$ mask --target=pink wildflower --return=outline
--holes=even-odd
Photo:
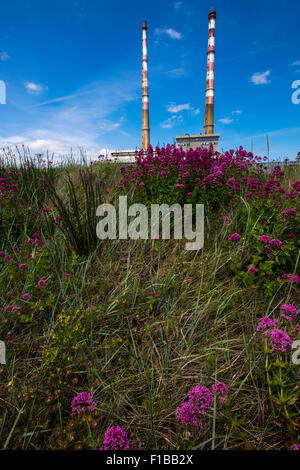
[[[276,326],[278,322],[278,320],[273,320],[268,317],[263,317],[258,320],[258,322],[257,331],[260,332],[264,331],[265,329],[272,328]]]
[[[100,450],[130,450],[130,444],[127,432],[122,428],[119,426],[113,426],[106,430],[103,440],[103,448]]]
[[[271,343],[271,347],[273,350],[277,350],[283,352],[287,351],[286,350],[287,346],[291,346],[292,342],[290,338],[287,333],[280,329],[273,329],[266,332],[266,334],[270,337]]]
[[[71,410],[72,408],[71,416],[73,417],[82,413],[87,409],[90,411],[94,411],[97,405],[97,401],[93,401],[93,396],[89,393],[85,392],[81,392],[74,398],[73,399],[71,403]]]
[[[43,276],[38,282],[38,286],[42,288],[47,286],[46,285],[45,279]]]
[[[280,213],[283,215],[287,217],[292,217],[296,215],[296,210],[294,209],[288,209]]]
[[[190,425],[200,430],[203,424],[199,419],[199,414],[197,411],[195,404],[191,401],[186,401],[188,402],[183,402],[180,407],[177,408],[176,413],[176,420],[183,424]]]
[[[283,244],[279,239],[271,239],[270,241],[269,239],[268,245],[271,249],[276,250],[280,249]]]
[[[241,235],[237,233],[233,233],[229,238],[229,241],[234,241],[232,242],[239,241],[241,239]]]
[[[256,274],[258,271],[255,267],[251,266],[249,267],[248,268],[248,272],[251,274]]]
[[[280,307],[280,310],[282,310],[286,313],[281,314],[281,317],[288,321],[290,321],[297,318],[298,312],[296,308],[293,304],[285,304]]]
[[[20,307],[16,306],[14,306],[11,310],[12,313],[14,313],[20,310]]]
[[[262,235],[259,237],[259,241],[264,242],[262,243],[266,243],[269,242],[270,238],[268,235]]]
[[[295,450],[293,451],[297,450],[300,450],[300,445],[296,444],[292,444],[291,448],[289,449],[291,450]]]
[[[228,389],[225,384],[221,382],[218,382],[212,385],[212,393],[215,394],[219,394],[219,396],[218,398],[221,403],[225,403],[227,400]]]

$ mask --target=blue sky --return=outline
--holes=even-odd
[[[141,22],[146,19],[148,26],[148,45],[151,145],[172,143],[177,134],[203,132],[205,94],[208,11],[213,6],[217,11],[216,30],[215,95],[215,131],[221,133],[220,148],[224,150],[242,145],[250,150],[251,135],[254,142],[254,153],[266,155],[266,134],[269,134],[271,158],[295,157],[300,148],[300,105],[292,104],[292,83],[300,78],[300,1],[292,0],[287,4],[284,0],[197,0],[151,0],[153,2],[108,0],[11,0],[1,4],[0,57],[0,79],[6,83],[6,104],[0,105],[0,146],[26,143],[33,153],[47,149],[59,153],[66,153],[71,146],[75,149],[84,148],[93,156],[103,149],[135,148],[141,146]]]

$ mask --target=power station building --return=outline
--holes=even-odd
[[[176,136],[176,147],[184,149],[182,150],[187,151],[190,149],[195,149],[199,147],[208,147],[213,146],[214,151],[218,151],[219,140],[220,134],[203,134],[199,133],[194,135],[186,134]]]

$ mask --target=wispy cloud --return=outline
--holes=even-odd
[[[219,121],[220,122],[224,124],[230,124],[235,120],[233,119],[228,117],[226,118],[220,118]]]
[[[172,78],[175,78],[180,77],[186,75],[186,72],[184,68],[174,68],[176,69],[172,69],[165,72],[165,74]]]
[[[268,70],[260,74],[259,72],[253,74],[250,80],[250,81],[256,85],[267,84],[271,83],[271,79],[270,81],[268,78],[270,75],[270,70]]]
[[[182,116],[180,115],[173,115],[165,121],[159,124],[163,128],[171,128],[178,122],[182,122]]]
[[[39,95],[43,91],[48,88],[40,84],[33,82],[25,82],[24,86],[28,93],[30,94]]]
[[[199,114],[200,114],[200,110],[201,109],[197,108],[193,111],[193,115],[195,116]]]
[[[81,148],[91,150],[91,144],[90,135],[83,132],[76,134],[76,141],[73,133],[66,133],[62,130],[61,132],[51,130],[44,128],[37,128],[37,129],[26,131],[21,134],[11,135],[5,138],[1,136],[0,143],[1,147],[10,146],[19,146],[23,145],[29,148],[32,153],[42,153],[47,151],[50,153],[65,155],[69,153],[71,148]]]
[[[127,103],[133,102],[140,97],[140,83],[138,71],[132,71],[107,81],[101,80],[93,82],[64,96],[53,98],[47,101],[41,101],[37,107],[31,105],[33,95],[23,96],[23,105],[20,101],[24,109],[22,124],[18,126],[20,131],[16,130],[13,135],[9,127],[1,129],[0,147],[8,145],[24,145],[29,147],[33,153],[44,152],[48,150],[56,154],[67,155],[71,147],[78,150],[82,148],[95,156],[100,150],[111,146],[109,142],[115,147],[134,146],[139,145],[139,135],[126,134],[124,127]],[[113,132],[113,141],[110,133]]]
[[[7,61],[11,58],[10,57],[8,53],[3,51],[4,52],[0,52],[0,60],[3,61]]]
[[[170,38],[180,40],[182,36],[183,35],[179,32],[171,28],[167,28],[163,29],[156,28],[154,32],[155,35],[160,35],[165,34],[169,36]]]
[[[217,120],[223,124],[228,125],[233,123],[234,122],[238,122],[239,120],[239,118],[227,117],[223,117],[225,118],[219,118],[221,119]],[[242,114],[242,110],[238,109],[237,110],[233,110],[231,113],[231,115],[236,116],[240,116]]]
[[[296,60],[289,65],[293,66],[300,66],[300,60]]]
[[[100,130],[108,132],[113,131],[121,127],[122,123],[126,120],[124,119],[126,118],[122,117],[116,122],[114,122],[107,120],[102,120],[100,124],[99,123],[99,128]]]
[[[167,111],[171,113],[176,113],[180,112],[184,110],[192,110],[190,103],[176,105],[175,103],[170,103],[170,104],[166,106]]]
[[[183,3],[182,1],[176,1],[174,4],[174,8],[177,10],[180,8]]]
[[[92,93],[91,89],[86,91],[80,92],[58,97],[48,100],[38,103],[34,104],[33,107],[45,106],[46,105],[58,103],[74,99],[83,95]]]

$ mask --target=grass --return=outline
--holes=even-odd
[[[7,363],[0,367],[0,444],[5,449],[100,449],[105,429],[117,424],[127,430],[132,449],[265,449],[285,449],[299,440],[299,399],[296,393],[299,381],[299,367],[291,364],[290,351],[276,355],[266,348],[256,331],[258,317],[278,315],[280,304],[297,302],[296,286],[281,281],[267,291],[260,282],[246,282],[235,272],[235,263],[247,264],[254,250],[248,246],[261,217],[253,205],[241,197],[238,210],[231,212],[232,224],[216,225],[211,219],[207,220],[204,250],[197,252],[184,251],[185,241],[133,240],[98,241],[95,237],[93,212],[101,200],[117,197],[121,165],[97,162],[90,167],[86,164],[40,165],[28,156],[22,156],[19,186],[19,199],[11,202],[10,218],[1,235],[1,249],[13,257],[7,262],[3,259],[0,272],[1,306],[0,338],[7,343]],[[175,412],[193,386],[202,385],[209,387],[218,380],[224,382],[229,390],[228,400],[223,406],[215,399],[201,430],[189,429],[176,421]],[[98,403],[96,411],[72,418],[70,405],[73,398],[81,391],[89,391]],[[21,165],[11,154],[1,160],[0,176],[6,177],[8,171],[17,172]],[[287,188],[300,177],[299,165],[289,165],[286,170],[282,186]],[[243,237],[238,248],[233,249],[227,239],[237,226],[242,227]],[[10,302],[6,291],[12,291],[13,303],[21,307],[15,314],[2,308]],[[28,244],[27,240],[36,230],[40,235],[40,245]],[[277,368],[281,372],[281,400],[277,399]],[[26,220],[29,208],[31,213],[28,225],[16,226],[18,218]],[[299,273],[299,256],[293,260],[294,274]],[[18,265],[24,262],[28,264],[26,272],[20,272]],[[43,289],[36,284],[43,276],[47,285]],[[21,299],[24,292],[30,292],[30,300]],[[62,216],[64,225],[54,219],[55,215]],[[35,259],[23,261],[28,253]],[[266,357],[273,368],[266,369]],[[288,402],[288,390],[295,399]]]

